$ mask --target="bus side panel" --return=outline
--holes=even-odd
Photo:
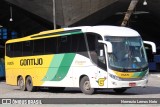
[[[66,54],[62,54],[48,55],[36,56],[22,57],[12,58],[6,57],[6,80],[7,84],[13,85],[17,85],[17,80],[18,76],[22,76],[25,80],[27,76],[31,76],[32,77],[33,85],[36,86],[41,86],[60,87],[79,87],[79,85],[80,77],[86,75],[90,79],[91,87],[96,88],[103,88],[98,82],[100,78],[104,78],[104,75],[100,75],[102,70],[97,70],[97,65],[92,62],[88,57],[78,54],[72,53],[70,53]],[[103,86],[106,87],[106,85]]]
[[[102,70],[103,69],[98,69],[96,64],[95,64],[88,58],[81,55],[77,54],[72,64],[72,65],[71,69],[73,73],[72,76],[73,74],[73,79],[74,87],[80,87],[80,80],[83,76],[87,76],[89,78],[90,82],[92,88],[103,88],[103,87],[107,88],[107,82],[105,81],[106,79],[104,81],[104,77],[107,77],[107,75],[106,71]],[[103,79],[103,83],[102,86],[99,82],[100,79]]]
[[[49,86],[64,87],[72,87],[73,85],[72,77],[72,73],[70,69],[73,61],[76,54],[74,53],[69,53],[67,54],[58,54],[54,56],[51,62],[51,64],[44,78],[43,79],[44,83],[43,86]]]
[[[6,84],[15,85],[17,85],[17,79],[15,77],[16,73],[17,75],[17,70],[12,68],[14,66],[14,62],[13,59],[10,58],[5,56],[5,66],[6,80]]]
[[[33,56],[23,57],[19,57],[13,58],[5,57],[6,71],[6,83],[12,85],[17,85],[17,82],[18,76],[22,76],[24,80],[24,82],[27,76],[31,76],[32,77],[33,85],[36,86],[40,86],[42,85],[44,81],[41,80],[45,77],[45,76],[49,68],[51,61],[54,56],[55,55],[44,55],[42,56]]]
[[[55,55],[55,59],[53,57],[52,67],[54,68],[49,68],[49,69],[46,75],[47,78],[45,78],[43,79],[44,83],[43,86],[48,86],[65,87],[79,87],[79,79],[81,75],[87,75],[90,77],[91,76],[96,74],[94,72],[95,70],[96,72],[96,66],[91,63],[90,59],[81,55],[71,53],[69,54],[60,54],[56,56]],[[91,70],[91,68],[93,69],[94,66],[94,71],[92,70]],[[91,72],[89,72],[89,71],[93,71]],[[57,56],[57,61],[56,59]],[[88,72],[88,74],[86,73]],[[55,61],[55,64],[54,62]]]

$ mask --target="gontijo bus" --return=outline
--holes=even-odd
[[[95,92],[95,89],[111,88],[116,92],[122,93],[127,89],[131,87],[143,87],[147,85],[148,79],[148,74],[149,72],[147,58],[145,51],[144,45],[140,35],[137,31],[125,27],[109,26],[84,26],[78,27],[64,28],[56,30],[45,31],[40,33],[25,37],[17,39],[8,40],[6,43],[5,66],[6,72],[6,83],[12,85],[18,85],[22,91],[23,90],[34,91],[36,87],[49,87],[52,89],[57,89],[61,90],[65,87],[79,87],[83,93],[87,94],[91,94]],[[145,41],[144,43],[150,44],[153,48],[153,52],[156,51],[154,43]]]

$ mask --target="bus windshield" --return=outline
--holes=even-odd
[[[113,52],[108,54],[108,59],[109,67],[114,70],[123,71],[131,71],[131,70],[135,71],[140,69],[147,68],[148,65],[147,60],[147,59],[144,47],[142,41],[141,37],[115,37],[107,36],[106,35],[105,40],[111,42],[112,44]]]

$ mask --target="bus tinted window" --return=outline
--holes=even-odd
[[[6,47],[6,56],[11,57],[13,57],[13,52],[14,52],[13,48],[13,44],[7,44]]]
[[[77,35],[73,35],[72,38],[72,50],[70,51],[75,52],[83,52],[87,50],[86,47],[85,39],[83,34],[75,34]]]
[[[44,39],[37,39],[39,40],[34,40],[34,46],[32,47],[34,47],[33,51],[33,55],[43,55],[44,53]]]
[[[56,54],[57,52],[57,37],[55,38],[49,38],[45,39],[45,54]]]
[[[31,56],[33,52],[33,41],[27,41],[23,42],[23,56]]]
[[[17,42],[19,43],[14,43],[13,48],[14,46],[14,57],[18,57],[22,56],[22,42]]]
[[[58,40],[58,53],[70,53],[71,51],[71,42],[72,44],[71,37],[69,36],[61,36],[63,37],[59,37]]]
[[[52,54],[69,53],[77,53],[81,52],[82,55],[82,51],[85,56],[87,55],[86,49],[87,51],[84,35],[82,34],[74,34],[76,35],[72,35],[57,37],[48,38],[44,39],[41,39],[29,41],[25,41],[8,45],[7,54],[7,56],[15,57],[28,56],[37,55]],[[95,48],[94,45],[93,47]]]
[[[95,51],[96,47],[95,49],[96,43],[96,35],[91,34],[87,34],[87,38],[89,49],[89,51]]]

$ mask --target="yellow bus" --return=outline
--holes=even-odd
[[[51,87],[51,89],[55,89],[62,90],[66,87],[79,87],[83,93],[88,94],[93,94],[96,89],[113,88],[115,92],[121,93],[129,88],[134,87],[145,87],[148,82],[148,74],[149,72],[147,58],[145,50],[143,43],[150,44],[153,48],[153,52],[155,52],[155,44],[147,41],[143,42],[138,32],[132,29],[124,27],[110,26],[84,26],[78,27],[64,28],[60,29],[41,32],[37,34],[32,35],[21,38],[9,40],[6,43],[5,61],[6,77],[6,83],[12,85],[18,85],[22,91],[23,90],[34,91],[36,87]]]

